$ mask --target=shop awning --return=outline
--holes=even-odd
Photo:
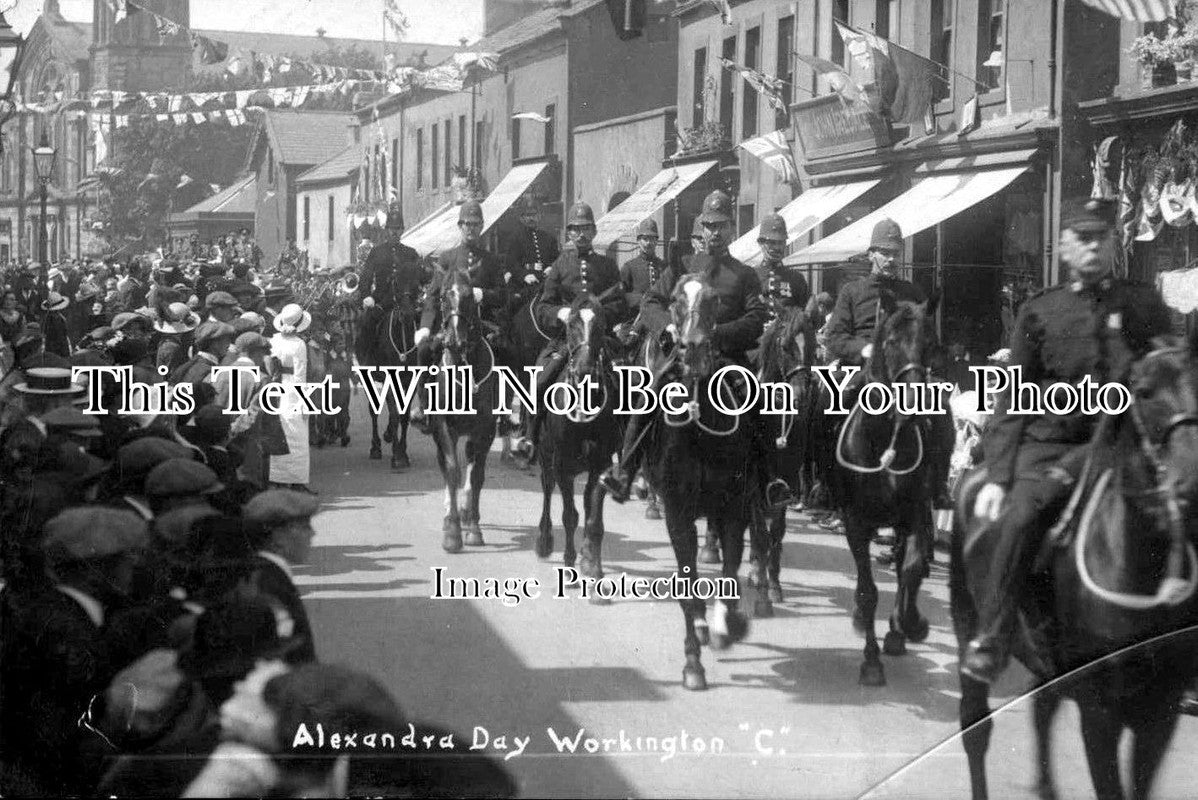
[[[879,178],[860,182],[813,188],[808,190],[777,211],[787,223],[788,246],[879,183]],[[731,255],[746,264],[755,265],[760,261],[761,255],[758,239],[760,227],[759,225],[734,242],[729,249]]]
[[[594,248],[602,250],[620,238],[634,231],[639,223],[653,215],[667,203],[671,201],[709,170],[719,163],[714,160],[663,169],[620,204],[598,220]]]
[[[401,240],[403,244],[410,246],[424,257],[447,247],[446,243],[456,243],[458,235],[456,226],[458,214],[458,206],[450,201],[406,231]]]
[[[877,222],[888,217],[897,222],[906,238],[933,226],[984,200],[1006,187],[1030,167],[1026,166],[966,173],[936,175],[923,179],[902,195],[865,217],[786,259],[786,265],[801,265],[844,261],[867,250],[873,229]]]
[[[484,220],[484,235],[527,190],[548,166],[548,161],[534,163],[518,165],[512,168],[482,203],[482,209]]]

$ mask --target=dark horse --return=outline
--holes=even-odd
[[[670,541],[675,554],[679,579],[696,581],[698,537],[695,521],[703,516],[717,532],[724,555],[720,588],[729,590],[716,599],[714,618],[709,630],[702,590],[679,595],[685,626],[683,684],[686,689],[699,690],[708,688],[699,647],[709,642],[718,650],[746,637],[749,620],[738,610],[739,590],[735,589],[753,504],[759,502],[755,478],[746,465],[752,463],[755,453],[752,417],[723,413],[713,404],[711,394],[718,392],[726,408],[739,406],[726,382],[708,384],[716,369],[713,342],[718,296],[705,275],[686,275],[675,286],[671,311],[678,334],[674,350],[662,369],[670,372],[689,389],[690,403],[681,415],[659,413],[645,455],[651,485],[659,491]]]
[[[869,687],[886,685],[875,629],[878,590],[873,578],[869,544],[879,527],[893,527],[898,545],[898,590],[883,648],[888,655],[904,655],[906,639],[921,643],[929,633],[928,621],[918,612],[916,601],[925,572],[927,545],[932,533],[932,512],[926,472],[930,467],[924,444],[926,434],[922,420],[892,406],[886,413],[870,414],[857,404],[841,425],[834,445],[833,488],[844,515],[847,539],[857,570],[853,626],[865,636],[864,658],[858,682]],[[929,381],[927,363],[936,344],[934,325],[936,298],[925,304],[897,303],[886,293],[879,302],[881,323],[875,332],[872,354],[864,369],[869,381],[889,386],[906,396],[904,408],[911,409],[914,393]]]
[[[562,521],[565,532],[564,565],[574,567],[576,554],[574,540],[579,519],[573,495],[575,476],[585,472],[584,505],[584,539],[580,569],[584,576],[602,578],[601,544],[604,531],[602,514],[604,495],[597,483],[619,445],[620,433],[614,414],[616,392],[612,380],[613,371],[606,342],[607,326],[602,305],[589,295],[583,295],[573,303],[566,325],[567,361],[558,382],[574,386],[581,396],[589,393],[588,407],[577,407],[564,414],[548,413],[541,439],[540,459],[543,506],[536,546],[537,557],[546,558],[553,552],[551,504],[555,486],[560,490],[563,504]],[[585,381],[594,389],[583,389]]]
[[[786,479],[794,492],[798,493],[802,471],[808,459],[817,387],[811,370],[816,350],[815,333],[804,310],[795,308],[770,324],[763,333],[758,357],[760,382],[789,386],[777,404],[785,413],[762,415],[767,440],[775,445],[773,474]],[[780,577],[782,543],[786,528],[786,509],[771,513],[758,504],[753,524],[769,526],[766,535],[754,538],[767,544],[766,553],[753,552],[749,577],[752,586],[768,589],[765,596],[759,596],[755,604],[755,617],[773,616],[772,603],[783,601]]]
[[[1047,637],[1019,637],[1013,654],[1049,684],[1034,692],[1034,718],[1038,753],[1038,788],[1041,798],[1056,798],[1051,772],[1050,724],[1062,696],[1072,697],[1079,705],[1082,734],[1096,795],[1103,800],[1124,798],[1119,766],[1119,739],[1125,727],[1132,732],[1131,786],[1133,798],[1147,798],[1178,721],[1178,703],[1198,667],[1198,600],[1194,597],[1198,579],[1193,508],[1198,498],[1198,340],[1187,345],[1158,341],[1158,348],[1136,363],[1131,371],[1132,406],[1120,416],[1101,420],[1089,450],[1085,471],[1070,503],[1068,535],[1050,534],[1049,575],[1036,578],[1045,591],[1029,592],[1023,607],[1023,620],[1047,620]],[[974,799],[987,798],[985,757],[992,729],[986,685],[961,675],[960,716]],[[961,650],[976,632],[976,611],[966,583],[962,535],[953,541],[951,587],[954,624]],[[970,512],[986,473],[980,469],[967,478],[958,502],[956,531],[975,536],[977,525]]]
[[[416,350],[414,339],[419,310],[420,284],[423,274],[421,266],[404,264],[396,267],[391,280],[391,304],[385,304],[379,325],[375,331],[359,330],[355,339],[356,357],[362,367],[396,367],[414,365]],[[401,414],[391,393],[387,393],[388,421],[381,440],[391,444],[391,469],[406,469],[411,465],[407,452],[409,415],[406,409]],[[382,455],[378,424],[378,416],[371,411],[371,438],[370,459],[381,459]]]
[[[436,413],[431,407],[428,413],[429,431],[437,448],[437,459],[446,488],[446,515],[443,522],[443,549],[454,554],[463,548],[462,527],[467,529],[465,544],[481,547],[484,543],[480,525],[479,498],[485,478],[486,460],[495,435],[494,410],[496,406],[498,380],[495,371],[495,355],[488,341],[468,277],[454,266],[444,272],[439,299],[441,329],[436,338],[439,348],[438,373],[432,380],[442,398],[449,398],[453,371],[446,367],[472,368],[472,381],[468,389],[473,411],[464,413]],[[459,450],[459,441],[465,437],[464,456]],[[466,494],[459,504],[459,492]]]
[[[512,310],[506,332],[509,353],[514,371],[518,375],[523,374],[523,369],[535,364],[543,348],[551,341],[551,337],[542,330],[536,319],[535,310],[541,300],[539,290],[530,301],[519,301]],[[500,420],[500,427],[504,434],[504,458],[510,458],[510,431],[517,429],[526,436],[530,417],[529,410],[514,404],[513,413],[507,420]]]

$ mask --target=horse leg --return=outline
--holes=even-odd
[[[395,470],[406,469],[410,467],[410,462],[406,454],[406,443],[397,436],[400,420],[400,416],[396,402],[388,399],[388,422],[384,439],[391,444],[390,467]]]
[[[721,562],[721,556],[718,544],[719,532],[714,530],[710,520],[707,525],[704,544],[699,554],[698,559],[700,563],[711,564],[717,564]]]
[[[458,496],[462,473],[456,445],[445,425],[439,425],[434,427],[434,436],[437,446],[437,456],[445,487],[446,514],[443,520],[443,549],[450,553],[460,552],[463,548],[461,519],[458,504]]]
[[[769,538],[769,550],[767,562],[768,578],[768,599],[774,603],[781,603],[783,599],[783,594],[780,582],[780,572],[783,540],[786,530],[786,512],[780,512],[770,521]]]
[[[1061,695],[1049,687],[1044,687],[1033,693],[1033,725],[1036,739],[1037,761],[1037,793],[1040,800],[1056,800],[1057,794],[1052,772],[1051,741],[1051,725],[1061,702]]]
[[[563,563],[568,567],[573,567],[576,561],[575,540],[579,517],[574,497],[574,476],[569,474],[567,469],[562,464],[557,471],[556,479],[562,500],[562,520],[564,531],[564,544]]]
[[[672,548],[675,552],[678,576],[693,579],[697,576],[697,531],[688,512],[689,503],[676,502],[666,502],[666,520]],[[690,690],[707,690],[705,671],[701,663],[700,627],[699,622],[705,615],[705,603],[701,600],[686,597],[678,599],[684,616],[685,635],[684,644],[685,662],[683,673],[683,687]],[[701,629],[705,634],[708,628],[703,618]]]
[[[750,523],[751,512],[746,508],[733,513],[723,515],[718,529],[724,557],[721,573],[724,582],[735,586],[744,553],[744,534]],[[748,619],[738,610],[738,600],[734,597],[740,593],[734,591],[732,599],[715,599],[715,616],[710,627],[711,645],[714,649],[724,649],[736,642],[743,640],[747,634],[749,626]]]
[[[1106,706],[1096,689],[1087,686],[1077,697],[1081,720],[1082,735],[1095,793],[1098,800],[1123,800],[1124,796],[1119,772],[1118,745],[1121,727],[1114,710]]]
[[[644,514],[644,518],[652,520],[658,520],[662,518],[658,493],[650,486],[647,491],[647,505]]]
[[[554,477],[550,468],[543,465],[541,471],[541,482],[543,501],[538,535],[535,545],[535,552],[538,558],[545,559],[551,555],[553,547],[552,524],[551,511],[552,499],[555,488]]]
[[[988,796],[985,762],[993,727],[988,704],[989,688],[987,684],[977,681],[962,674],[959,676],[961,692],[961,698],[959,704],[959,720],[962,733],[962,741],[967,757],[971,783],[971,793],[973,800],[987,800]]]
[[[486,460],[490,448],[468,439],[466,446],[467,469],[465,473],[466,482],[463,488],[466,506],[462,510],[462,516],[466,524],[466,544],[470,546],[481,546],[485,544],[481,530],[480,500],[482,487],[485,480]],[[489,446],[490,439],[485,439]]]
[[[1176,729],[1179,718],[1174,709],[1175,703],[1157,703],[1144,704],[1136,710],[1138,718],[1133,727],[1134,737],[1132,759],[1132,795],[1135,800],[1146,800],[1150,795],[1153,784],[1163,758]]]
[[[382,456],[381,445],[378,428],[378,415],[371,410],[369,413],[371,425],[371,446],[369,456],[370,460],[381,460]]]
[[[748,573],[750,585],[755,589],[754,616],[760,618],[768,618],[773,616],[773,605],[768,593],[768,580],[766,568],[768,563],[770,530],[774,515],[767,515],[759,502],[753,502],[750,519],[750,530],[751,554]]]
[[[593,465],[588,475],[585,490],[585,496],[588,500],[585,511],[584,532],[580,563],[580,568],[584,575],[598,579],[603,576],[601,553],[602,541],[604,535],[603,506],[606,493],[598,486],[604,465]]]
[[[859,683],[866,686],[882,686],[886,684],[883,666],[879,657],[879,648],[875,631],[875,619],[878,596],[878,590],[873,578],[869,547],[873,531],[852,514],[846,516],[846,534],[851,552],[857,568],[857,581],[855,600],[854,626],[865,635],[864,660],[860,670]]]

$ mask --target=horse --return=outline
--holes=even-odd
[[[374,367],[400,367],[414,365],[416,349],[415,334],[419,312],[420,286],[424,271],[418,264],[401,264],[396,267],[390,282],[391,302],[381,310],[381,320],[373,332],[361,327],[355,338],[356,355],[360,365]],[[381,440],[391,444],[390,465],[392,469],[405,469],[411,466],[407,452],[407,438],[409,426],[409,414],[406,408],[400,412],[393,396],[387,392],[388,419]],[[371,435],[370,460],[382,459],[381,443],[378,427],[378,416],[370,409]],[[359,317],[359,326],[368,317]]]
[[[1039,557],[1049,572],[1035,575],[1037,591],[1025,593],[1020,625],[1031,629],[1030,620],[1046,620],[1047,636],[1017,636],[1013,654],[1047,684],[1034,693],[1033,719],[1038,753],[1038,791],[1041,798],[1057,797],[1051,773],[1050,726],[1062,697],[1071,696],[1079,706],[1082,735],[1095,793],[1101,799],[1125,797],[1119,766],[1119,740],[1125,727],[1133,734],[1131,773],[1132,797],[1146,798],[1176,727],[1181,698],[1198,668],[1198,597],[1198,558],[1195,554],[1194,502],[1198,502],[1198,338],[1184,344],[1175,339],[1157,339],[1152,350],[1131,368],[1132,405],[1120,415],[1101,419],[1089,448],[1088,460],[1063,519],[1054,528]],[[977,630],[976,606],[967,585],[963,539],[978,530],[971,507],[987,476],[983,467],[967,476],[957,502],[950,581],[953,622],[961,653]],[[960,721],[975,800],[988,797],[985,761],[993,724],[989,716],[987,685],[961,674]]]
[[[771,323],[762,334],[758,358],[760,366],[758,380],[762,383],[784,384],[790,387],[791,397],[783,399],[792,403],[786,413],[762,416],[762,422],[766,427],[767,440],[775,444],[773,474],[783,477],[795,491],[799,489],[801,474],[809,456],[809,442],[814,415],[815,377],[811,370],[815,353],[815,333],[805,312],[796,307]],[[757,539],[769,545],[764,553],[753,551],[749,576],[751,586],[766,588],[766,595],[757,599],[754,616],[763,617],[773,616],[772,604],[783,600],[780,578],[782,542],[786,529],[786,509],[768,513],[763,506],[757,506],[760,518],[755,517],[754,524],[768,526],[766,535]]]
[[[566,324],[567,361],[558,381],[576,388],[579,398],[587,394],[586,381],[599,394],[589,400],[598,404],[595,408],[575,408],[564,414],[549,413],[541,433],[540,463],[543,504],[535,550],[538,557],[547,559],[553,548],[551,506],[555,486],[560,490],[563,505],[562,522],[565,532],[564,565],[573,568],[576,558],[574,539],[579,519],[573,496],[575,479],[581,472],[586,474],[584,493],[584,538],[580,571],[587,577],[602,578],[601,544],[604,531],[602,514],[604,495],[597,483],[620,444],[620,429],[614,416],[616,392],[612,379],[613,370],[606,339],[607,326],[602,305],[590,295],[582,295],[572,304]]]
[[[486,460],[495,435],[494,409],[498,398],[495,355],[487,339],[487,331],[479,313],[467,275],[455,266],[444,272],[438,299],[441,312],[441,329],[434,341],[440,348],[439,364],[441,368],[433,379],[442,398],[449,398],[454,370],[446,368],[472,368],[472,384],[469,388],[473,411],[461,413],[437,413],[430,409],[427,413],[429,433],[437,447],[437,459],[446,488],[446,515],[443,520],[443,549],[453,554],[463,549],[462,526],[466,527],[465,545],[484,546],[480,523],[479,498],[485,478]],[[458,445],[464,437],[464,466]],[[459,503],[459,491],[465,491],[465,498]]]
[[[927,472],[931,466],[925,456],[923,420],[892,405],[885,413],[867,414],[859,402],[839,426],[834,448],[835,463],[831,475],[834,493],[843,513],[847,540],[857,571],[853,627],[865,636],[864,657],[858,680],[862,686],[884,686],[886,681],[875,631],[878,592],[871,569],[870,544],[879,527],[893,527],[898,544],[898,592],[882,650],[892,657],[906,653],[905,641],[924,642],[929,632],[929,623],[918,611],[916,600],[925,572],[926,556],[932,533],[932,508]],[[872,344],[872,354],[863,370],[870,381],[890,386],[905,394],[904,408],[912,408],[911,393],[918,393],[928,380],[927,364],[935,344],[935,298],[923,304],[897,302],[886,292],[879,301],[880,320]]]
[[[660,494],[666,525],[678,568],[677,578],[696,586],[698,538],[695,521],[705,515],[711,528],[718,532],[724,555],[720,588],[734,588],[744,549],[744,532],[749,528],[752,504],[759,502],[755,478],[745,467],[755,456],[754,433],[738,414],[725,414],[713,404],[712,394],[719,394],[726,408],[740,404],[724,382],[708,385],[715,370],[713,344],[718,296],[706,275],[689,275],[680,279],[673,292],[671,311],[678,332],[677,341],[662,370],[677,372],[691,399],[681,416],[660,411],[647,444],[646,463],[650,483]],[[707,622],[705,592],[685,591],[678,597],[685,625],[683,686],[690,690],[704,690],[708,687],[700,656],[702,643],[720,650],[747,636],[748,620],[738,609],[739,589],[720,593],[710,629]]]
[[[521,374],[523,368],[536,364],[541,351],[551,341],[551,337],[542,330],[536,319],[535,311],[540,301],[539,289],[529,302],[518,301],[514,304],[510,316],[510,323],[507,327],[507,339],[508,349],[516,373]],[[506,420],[501,420],[500,425],[504,430],[503,453],[501,459],[506,460],[511,459],[510,436],[511,430],[516,429],[527,436],[529,416],[529,409],[521,408],[517,402],[513,407],[513,414]]]

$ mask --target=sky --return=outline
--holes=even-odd
[[[381,37],[383,0],[191,0],[191,25],[198,29],[259,31],[315,36],[317,28],[323,27],[329,36],[373,39]],[[462,36],[472,41],[482,34],[482,0],[399,0],[398,5],[411,23],[405,41],[457,45]],[[0,0],[0,7],[10,24],[19,32],[27,32],[42,11],[43,0]],[[91,21],[93,0],[59,0],[63,16],[70,20]]]

